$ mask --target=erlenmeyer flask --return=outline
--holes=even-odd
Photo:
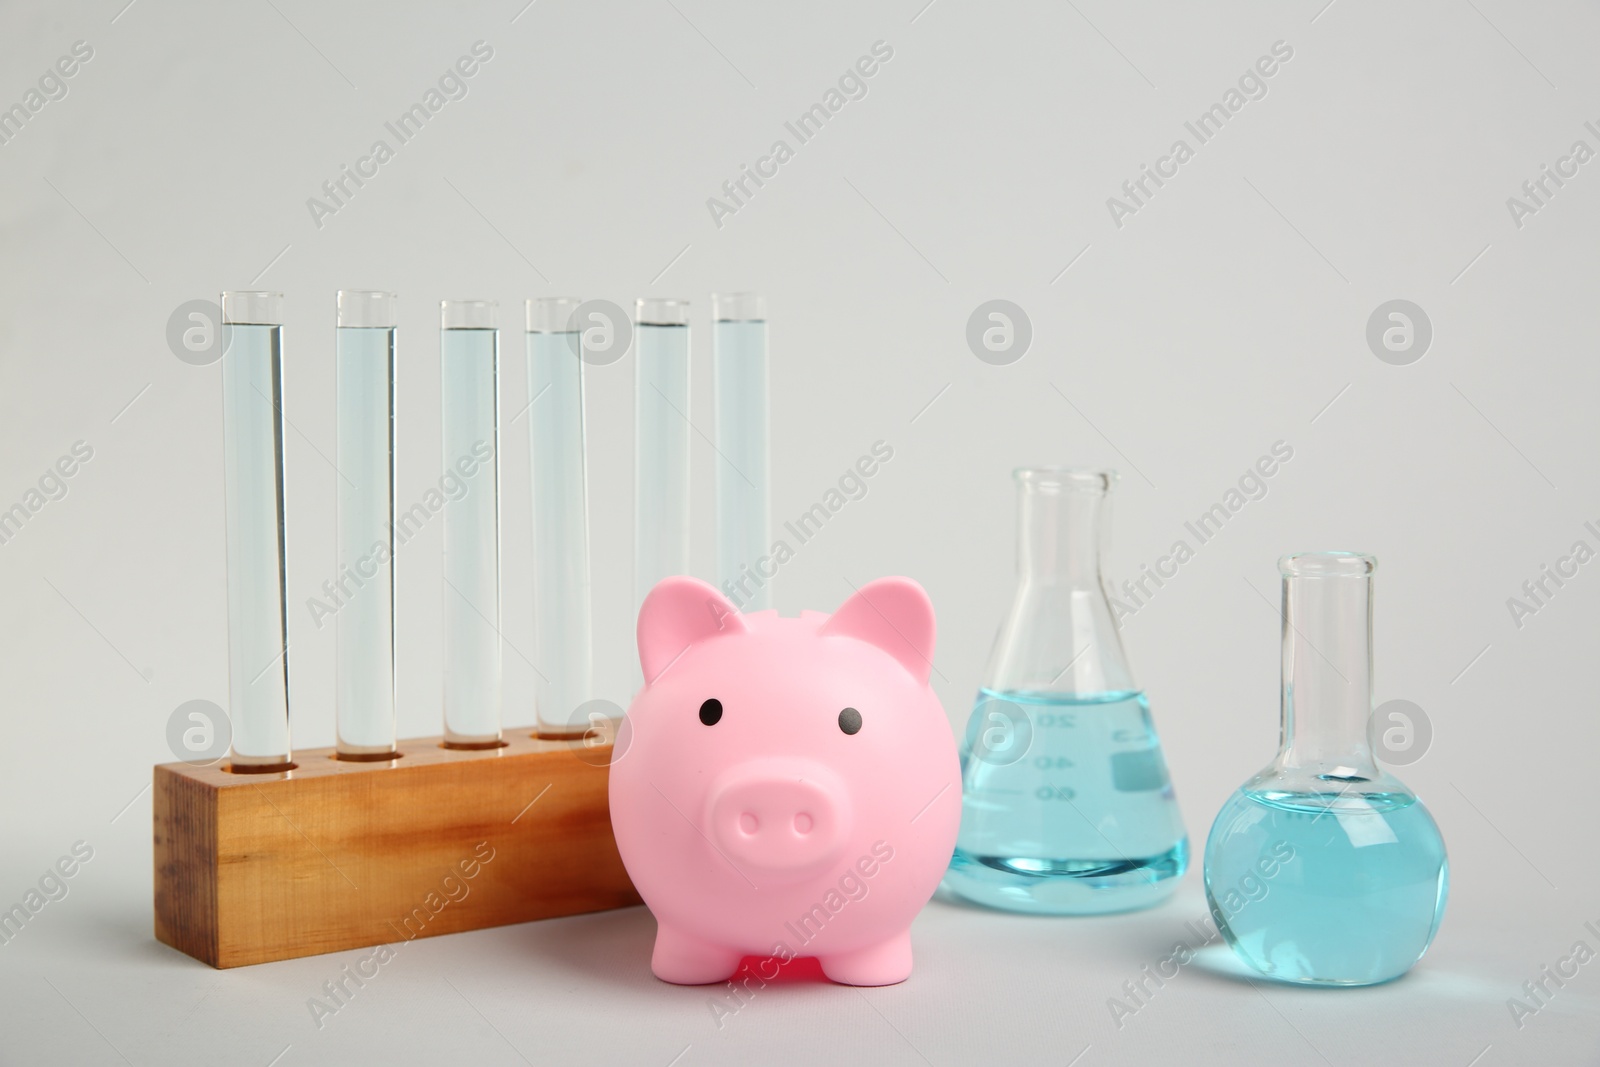
[[[1214,822],[1205,851],[1206,894],[1214,920],[1238,956],[1257,971],[1284,981],[1308,984],[1367,985],[1399,977],[1421,958],[1438,930],[1448,891],[1448,861],[1438,828],[1414,792],[1376,765],[1372,737],[1371,556],[1340,551],[1289,555],[1278,561],[1283,580],[1282,724],[1278,757],[1230,798]]]
[[[944,885],[959,896],[996,908],[1040,914],[1094,914],[1148,907],[1169,897],[1187,864],[1188,844],[1149,707],[1128,666],[1100,573],[1100,545],[1107,523],[1114,472],[1045,468],[1016,470],[1019,493],[1019,583],[1011,609],[998,634],[962,745],[964,795],[961,832]]]

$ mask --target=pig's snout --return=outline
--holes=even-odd
[[[822,765],[797,760],[757,760],[732,769],[714,783],[709,796],[711,836],[733,863],[772,875],[790,874],[799,877],[835,858],[848,834],[851,815],[848,792],[839,777]]]

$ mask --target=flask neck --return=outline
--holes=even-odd
[[[1056,481],[1026,477],[1019,480],[1019,518],[1018,571],[1020,580],[1047,585],[1067,585],[1103,593],[1100,569],[1102,536],[1108,517],[1108,483],[1077,485],[1075,481]]]
[[[1108,495],[1115,479],[1114,472],[1061,469],[1026,469],[1015,472],[1019,491],[1018,589],[991,656],[985,682],[988,689],[1100,697],[1136,691],[1100,574],[1100,554],[1109,515]]]
[[[1286,558],[1283,562],[1283,625],[1281,735],[1277,767],[1329,782],[1372,781],[1383,776],[1375,761],[1372,739],[1372,599],[1371,558],[1342,553],[1320,553]]]

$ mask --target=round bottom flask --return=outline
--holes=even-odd
[[[1232,795],[1214,822],[1205,850],[1204,871],[1208,903],[1219,930],[1242,961],[1268,977],[1300,984],[1365,985],[1388,981],[1405,973],[1423,956],[1438,930],[1448,891],[1448,862],[1442,836],[1424,805],[1405,785],[1377,766],[1372,746],[1371,611],[1372,557],[1346,553],[1309,553],[1282,559],[1284,615],[1281,747],[1276,760]]]

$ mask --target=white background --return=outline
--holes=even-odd
[[[95,456],[0,552],[1,904],[10,906],[78,839],[95,857],[0,955],[0,1059],[20,1063],[568,1062],[585,1057],[649,1065],[797,1061],[1151,1063],[1164,1056],[1232,1062],[1484,1064],[1596,1061],[1600,964],[1591,964],[1518,1030],[1506,1001],[1600,923],[1591,789],[1599,563],[1591,563],[1518,629],[1505,602],[1600,520],[1593,347],[1600,162],[1591,162],[1519,229],[1505,202],[1600,120],[1593,5],[1471,3],[978,4],[956,0],[775,6],[686,0],[380,5],[99,0],[8,6],[0,17],[0,105],[9,106],[80,39],[95,55],[0,154],[0,507],[10,507],[79,439]],[[1205,912],[1197,869],[1167,907],[1130,917],[1047,922],[933,902],[916,924],[917,972],[903,987],[864,992],[803,980],[770,989],[719,1030],[702,990],[669,988],[647,974],[652,922],[642,908],[416,943],[320,1031],[304,1003],[356,953],[215,973],[151,937],[149,767],[168,760],[166,720],[187,699],[227,700],[218,369],[181,363],[164,340],[172,309],[229,288],[285,292],[292,688],[297,746],[332,743],[333,628],[316,629],[303,603],[333,571],[333,292],[343,286],[400,293],[399,499],[412,502],[439,477],[437,300],[486,296],[502,303],[507,723],[531,723],[531,593],[521,301],[531,295],[693,298],[694,423],[710,432],[708,292],[754,287],[771,306],[775,518],[799,515],[880,438],[895,456],[778,577],[777,607],[831,609],[865,579],[900,572],[924,583],[940,615],[935,685],[955,728],[963,721],[1014,578],[1013,466],[1056,463],[1120,468],[1108,579],[1135,576],[1280,439],[1295,457],[1125,628],[1124,641],[1152,702],[1196,849],[1227,794],[1273,755],[1278,715],[1277,556],[1318,547],[1377,553],[1377,698],[1416,701],[1435,731],[1425,758],[1398,771],[1434,811],[1452,852],[1452,897],[1437,944],[1414,973],[1389,987],[1332,993],[1246,983],[1212,952],[1118,1030],[1105,1001]],[[608,696],[623,703],[630,663],[631,357],[589,373],[597,643]],[[438,522],[399,557],[400,736],[439,732]],[[305,203],[481,39],[494,58],[345,208],[315,227]],[[705,203],[881,39],[894,57],[739,213],[715,226]],[[1134,216],[1115,226],[1105,204],[1280,39],[1294,58]],[[980,363],[963,338],[972,309],[993,297],[1016,301],[1032,319],[1032,348],[1013,366]],[[1432,319],[1432,348],[1409,367],[1380,363],[1364,340],[1371,311],[1394,297],[1416,301]],[[694,571],[712,577],[712,448],[696,435]]]

